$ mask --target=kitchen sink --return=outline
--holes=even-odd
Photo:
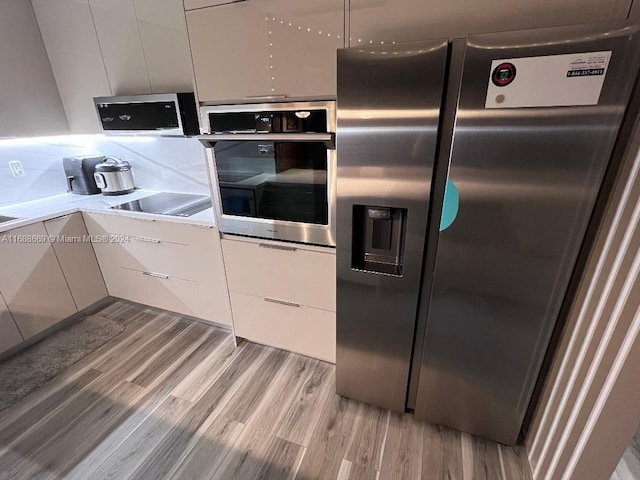
[[[0,215],[0,224],[12,221],[17,220],[17,218],[13,217],[6,216]]]

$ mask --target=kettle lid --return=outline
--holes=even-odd
[[[131,169],[130,163],[113,157],[107,157],[104,161],[96,165],[95,170],[97,172],[118,172],[127,171]]]

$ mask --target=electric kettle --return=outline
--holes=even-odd
[[[97,185],[102,191],[102,195],[121,195],[130,193],[135,190],[135,186],[130,163],[113,157],[107,157],[104,161],[96,165],[94,176]]]

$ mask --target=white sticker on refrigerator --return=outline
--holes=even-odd
[[[485,104],[485,108],[504,108],[597,105],[611,56],[611,51],[600,51],[571,54],[492,60]]]

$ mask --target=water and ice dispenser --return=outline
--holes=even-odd
[[[352,268],[372,272],[402,276],[404,244],[407,210],[402,208],[375,206],[353,205],[353,227]]]

